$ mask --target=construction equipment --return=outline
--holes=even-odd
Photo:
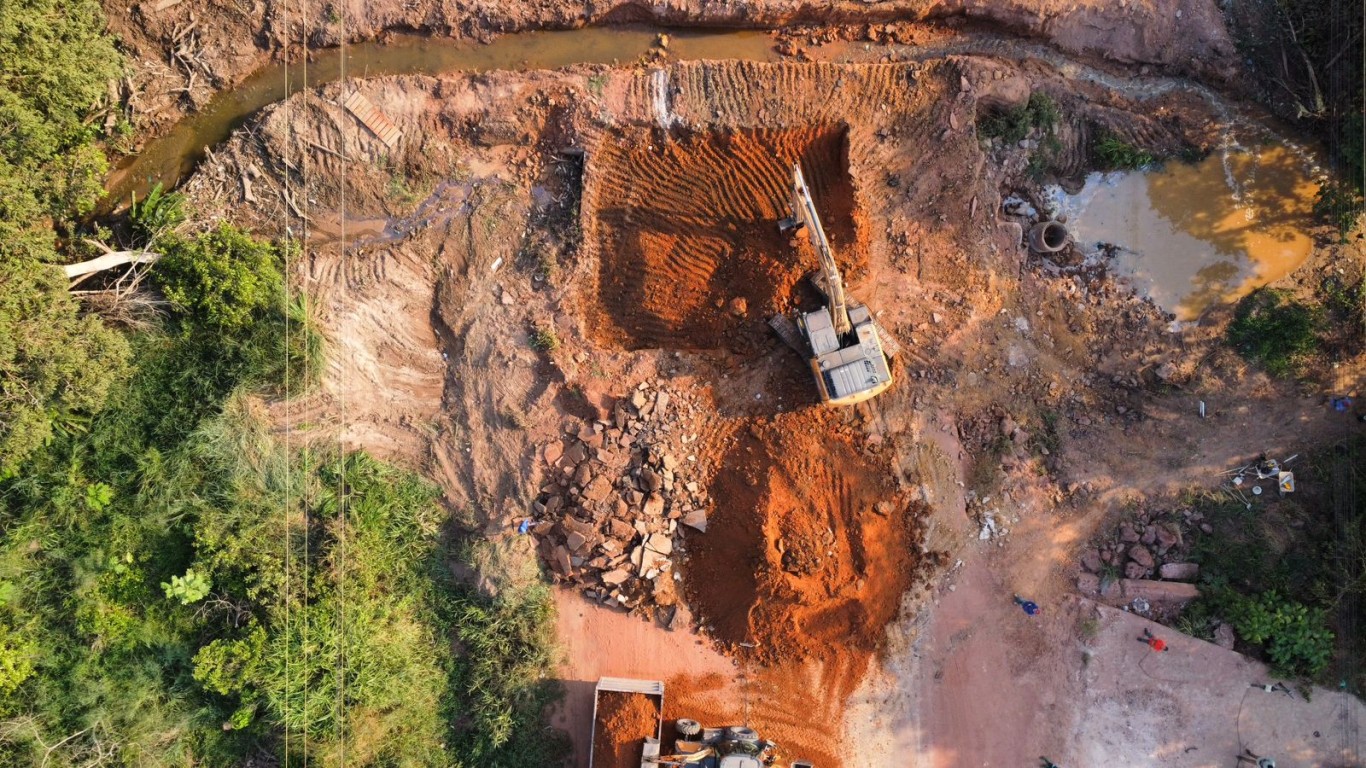
[[[899,344],[876,323],[867,307],[849,300],[833,254],[799,164],[794,164],[791,191],[791,216],[778,222],[782,233],[804,228],[819,258],[820,268],[810,281],[826,298],[826,307],[812,312],[799,312],[795,323],[787,315],[774,315],[768,324],[781,339],[809,361],[822,401],[832,405],[850,405],[865,401],[886,390],[893,381],[889,361],[899,350]]]
[[[624,678],[604,677],[599,679],[595,691],[593,718],[593,729],[591,735],[589,757],[589,768],[593,768],[593,751],[598,739],[600,707],[604,692],[641,695],[649,698],[654,701],[657,713],[663,711],[664,683],[659,681],[643,680]],[[641,768],[654,765],[659,756],[662,732],[662,719],[655,729],[654,737],[643,738]]]
[[[762,739],[756,731],[744,726],[731,726],[723,728],[703,728],[699,722],[689,719],[677,719],[675,723],[676,739],[671,753],[645,762],[651,766],[696,766],[700,768],[767,768],[776,764],[778,748],[776,743]],[[790,763],[791,768],[814,768],[812,763],[801,760]]]
[[[773,742],[762,739],[757,732],[747,726],[733,726],[722,728],[704,728],[697,720],[679,719],[674,722],[676,737],[668,754],[661,754],[662,720],[654,735],[642,738],[640,768],[655,768],[659,766],[707,768],[774,768],[777,758],[778,746]],[[600,703],[604,692],[648,696],[656,705],[656,711],[663,712],[664,684],[658,681],[603,677],[599,680],[595,689],[593,743],[598,739]],[[800,760],[791,763],[789,768],[815,768],[811,762]],[[593,751],[590,747],[589,768],[593,768]]]

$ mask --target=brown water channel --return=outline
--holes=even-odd
[[[1102,243],[1118,246],[1112,269],[1180,320],[1192,320],[1216,304],[1231,302],[1259,287],[1286,277],[1312,254],[1313,204],[1319,187],[1312,162],[1284,146],[1273,145],[1213,155],[1196,164],[1170,163],[1156,171],[1091,175],[1076,195],[1057,194],[1054,199],[1083,251],[1091,251]]]
[[[400,75],[436,75],[458,72],[474,73],[498,70],[528,71],[554,69],[577,64],[608,64],[634,61],[650,51],[662,33],[669,36],[668,54],[671,60],[734,59],[756,61],[777,61],[770,33],[756,30],[706,30],[641,27],[592,28],[557,31],[537,31],[506,35],[486,44],[414,35],[392,35],[383,39],[313,52],[306,68],[301,64],[271,64],[253,73],[238,85],[215,95],[204,108],[176,124],[168,134],[149,143],[141,153],[126,159],[110,176],[106,188],[105,210],[126,206],[132,193],[142,196],[158,181],[169,189],[185,177],[205,154],[205,149],[225,140],[255,112],[305,88],[316,87],[341,80],[344,50],[345,75],[354,78]]]

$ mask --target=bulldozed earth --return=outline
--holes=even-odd
[[[586,759],[592,680],[601,674],[665,680],[664,717],[749,725],[818,766],[1027,764],[1043,751],[1062,764],[1087,765],[1090,747],[1145,704],[1108,707],[1085,730],[1071,728],[1101,684],[1082,670],[1073,617],[1091,610],[1072,588],[1074,545],[1094,533],[1127,498],[1208,482],[1232,456],[1322,442],[1350,429],[1292,387],[1249,368],[1221,343],[1227,306],[1184,326],[1100,267],[1045,261],[1023,246],[1031,218],[1001,202],[1011,192],[1044,206],[1030,163],[1044,136],[1009,142],[982,138],[977,125],[1046,94],[1059,111],[1047,174],[1074,189],[1090,166],[1089,139],[1101,131],[1158,155],[1217,151],[1237,108],[1203,84],[1075,60],[1015,41],[966,36],[954,48],[848,46],[806,62],[671,61],[664,50],[647,62],[532,72],[362,79],[303,92],[267,109],[206,159],[184,187],[197,208],[303,246],[292,270],[330,344],[319,392],[274,406],[281,428],[350,444],[418,467],[441,486],[458,529],[495,540],[510,559],[534,559],[557,585],[567,698],[558,718]],[[820,306],[806,277],[817,261],[806,241],[779,234],[792,162],[804,168],[849,289],[902,344],[894,387],[866,406],[822,408],[806,364],[767,330],[770,315]],[[353,90],[370,99],[403,133],[390,149],[340,105]],[[1212,765],[1229,723],[1209,717],[1184,736],[1210,763],[1137,758],[1123,765]],[[1308,286],[1343,254],[1325,246],[1285,282]],[[1026,592],[1059,620],[1029,624],[1009,600]],[[1129,615],[1106,616],[1116,658],[1128,651]],[[1187,47],[1217,46],[1223,30],[1194,25]],[[1148,732],[1115,737],[1112,756],[1147,744]],[[506,586],[493,569],[467,576],[491,592]],[[1359,379],[1360,356],[1340,370]]]

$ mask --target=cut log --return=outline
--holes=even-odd
[[[149,264],[157,261],[161,255],[145,251],[120,251],[108,253],[90,260],[74,264],[66,265],[62,267],[66,277],[70,279],[109,269],[118,266],[128,264]]]

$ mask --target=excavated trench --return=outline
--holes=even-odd
[[[815,196],[831,243],[849,270],[867,261],[858,239],[853,192],[848,173],[846,130],[836,126],[814,126],[786,130],[744,130],[687,134],[660,142],[643,130],[605,140],[591,161],[584,198],[584,215],[596,225],[599,266],[591,326],[601,345],[627,349],[752,349],[767,343],[766,318],[811,298],[802,277],[816,265],[814,254],[804,240],[779,233],[777,223],[787,212],[792,163],[800,162]]]
[[[844,274],[861,273],[868,265],[865,230],[851,178],[849,128],[842,124],[815,123],[782,129],[721,128],[665,135],[656,128],[615,129],[588,150],[581,215],[588,252],[597,257],[596,288],[585,287],[585,326],[601,347],[630,350],[688,350],[703,361],[744,359],[744,369],[774,373],[763,390],[767,398],[805,405],[757,417],[736,414],[726,419],[724,444],[716,447],[718,469],[708,485],[713,504],[707,533],[685,533],[689,557],[683,584],[690,605],[722,646],[765,663],[875,652],[919,570],[919,511],[902,497],[887,466],[857,450],[841,413],[813,405],[810,376],[795,354],[767,354],[780,346],[765,323],[772,314],[819,304],[805,277],[818,263],[805,235],[780,234],[776,223],[788,214],[792,163],[800,162]]]

